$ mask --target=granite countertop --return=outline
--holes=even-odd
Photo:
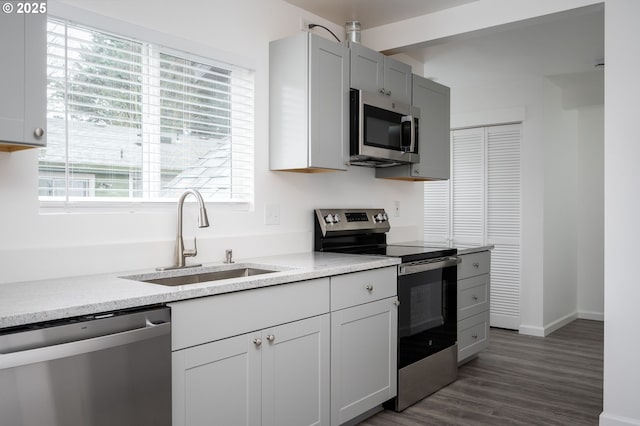
[[[475,245],[471,245],[457,244],[459,245],[455,245],[455,247],[458,251],[459,256],[460,255],[469,254],[484,251],[491,250],[495,248],[495,246],[493,245],[485,245],[481,246]]]
[[[451,245],[444,243],[432,243],[419,240],[413,241],[392,243],[390,244],[397,245],[402,245],[420,247],[432,247],[453,248],[457,249],[457,253],[460,255],[469,254],[483,251],[492,250],[495,246],[491,244],[487,245],[467,244],[459,244]]]
[[[126,271],[117,273],[23,282],[0,284],[0,329],[65,318],[151,305],[282,284],[396,265],[401,261],[397,258],[329,253],[307,252],[235,261],[235,266],[275,270],[279,272],[238,278],[232,278],[204,283],[168,287],[134,280],[143,275],[151,274],[165,277],[196,273],[227,267],[220,262],[202,265],[202,267],[168,271],[157,273],[152,270]]]

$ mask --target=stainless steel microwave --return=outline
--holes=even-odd
[[[418,150],[419,132],[419,109],[410,105],[392,100],[385,96],[377,93],[370,93],[355,89],[350,90],[350,157],[349,164],[354,165],[374,167],[386,167],[410,163],[418,163],[420,159]]]

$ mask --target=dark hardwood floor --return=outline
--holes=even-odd
[[[460,367],[458,380],[400,413],[385,410],[362,422],[359,426],[478,425],[556,425],[560,426],[579,425],[597,425],[602,406],[603,348],[603,323],[597,321],[577,320],[544,338],[520,335],[512,330],[491,329],[490,345],[479,357]]]

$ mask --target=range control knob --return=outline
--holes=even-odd
[[[381,214],[383,213],[379,213],[375,215],[374,214],[373,221],[374,219],[374,223],[378,223],[383,222],[387,220],[386,215]]]
[[[324,217],[324,219],[325,223],[330,224],[334,223],[334,220],[333,215],[329,214]]]
[[[340,218],[339,214],[335,214],[334,213],[333,218],[334,223],[338,223],[340,222]]]

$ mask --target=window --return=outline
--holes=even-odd
[[[47,25],[48,97],[47,114],[48,142],[39,159],[40,185],[40,200],[70,203],[85,201],[172,201],[187,188],[197,188],[207,201],[251,203],[253,194],[253,73],[249,70],[175,51],[156,45],[103,32],[50,18]]]
[[[514,124],[451,131],[452,177],[450,181],[425,182],[424,201],[424,241],[436,243],[452,243],[459,246],[491,244],[495,246],[491,259],[491,326],[518,329],[520,306],[520,226],[521,220],[520,197],[520,152],[521,124]]]

